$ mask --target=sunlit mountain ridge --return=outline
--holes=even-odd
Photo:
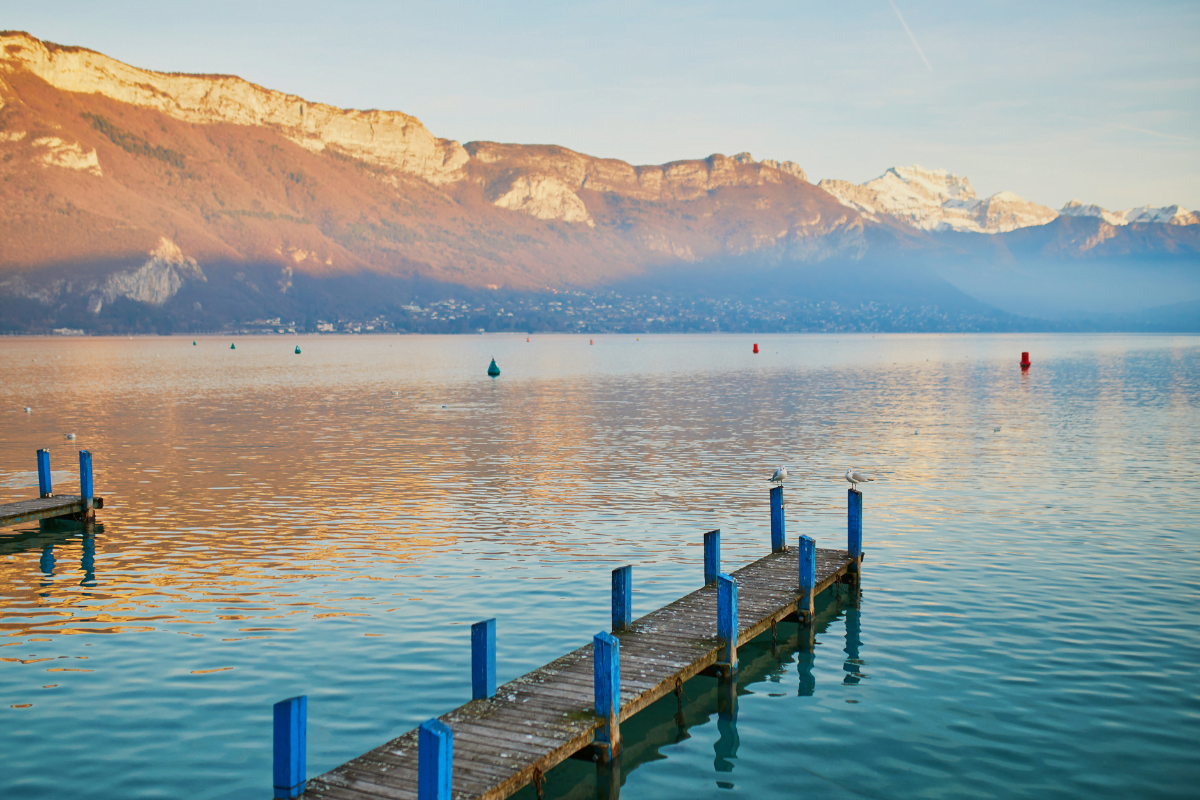
[[[415,117],[397,111],[345,110],[264,88],[232,76],[163,73],[140,69],[84,48],[59,46],[20,32],[0,32],[0,319],[9,331],[64,325],[119,331],[135,319],[165,318],[173,329],[205,329],[254,316],[360,316],[400,307],[417,291],[518,293],[640,291],[739,297],[783,295],[807,302],[869,303],[977,314],[1056,313],[995,299],[985,283],[958,280],[966,264],[1042,264],[1032,273],[1049,278],[1062,265],[1115,264],[1109,295],[1093,297],[1081,310],[1132,311],[1121,283],[1165,262],[1182,275],[1169,291],[1139,293],[1136,308],[1200,299],[1200,280],[1193,277],[1200,245],[1196,215],[1176,207],[1111,213],[1077,205],[1056,212],[1006,192],[978,199],[968,180],[939,170],[900,166],[861,186],[835,180],[813,185],[798,164],[740,154],[638,166],[554,146],[455,141],[435,136]],[[843,278],[853,272],[865,278],[850,289]],[[1008,238],[1036,228],[1036,237]]]

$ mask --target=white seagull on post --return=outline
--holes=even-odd
[[[780,466],[773,474],[769,482],[782,484],[788,475],[788,469],[784,466]]]
[[[845,472],[845,479],[849,482],[851,482],[853,487],[857,490],[857,484],[864,482],[874,481],[874,479],[868,477],[862,472],[852,467]]]

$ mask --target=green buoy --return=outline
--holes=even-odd
[[[233,343],[232,342],[230,348],[231,350],[236,349],[236,345]]]
[[[196,346],[197,345],[196,341],[193,341],[193,346]]]
[[[495,359],[493,358],[487,371],[487,375],[494,377],[500,375],[500,370],[496,363]]]
[[[301,348],[297,345],[295,348],[295,354],[301,354]]]

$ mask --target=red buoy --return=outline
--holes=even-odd
[[[589,340],[589,345],[595,344],[594,343],[594,341],[590,339]]]
[[[756,354],[759,353],[759,347],[757,343],[755,343],[754,345],[753,343],[753,348],[752,352]]]
[[[1020,366],[1022,370],[1027,370],[1030,368],[1031,364],[1029,357],[1029,352],[1022,352],[1022,356]]]

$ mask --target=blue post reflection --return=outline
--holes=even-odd
[[[801,626],[800,633],[800,638],[797,651],[797,671],[799,679],[798,696],[803,697],[812,697],[815,691],[816,681],[814,671],[816,655],[815,648],[815,625]]]
[[[846,631],[845,637],[846,645],[844,649],[846,656],[842,669],[847,673],[842,680],[844,685],[857,685],[864,676],[861,670],[864,662],[860,659],[861,631],[860,609],[855,607],[847,609],[845,617]]]
[[[54,573],[53,572],[56,561],[53,552],[53,545],[44,545],[39,562],[39,568],[45,577],[52,578]]]
[[[715,755],[714,768],[719,773],[729,773],[733,771],[740,742],[737,727],[737,679],[720,680],[717,699],[718,711],[718,729],[719,737],[714,746]],[[726,781],[716,781],[719,788],[733,788],[734,783]]]
[[[80,586],[96,586],[96,581],[94,573],[95,555],[95,536],[84,536],[82,546],[82,553],[80,563],[80,567],[84,574],[83,578],[80,582]]]

